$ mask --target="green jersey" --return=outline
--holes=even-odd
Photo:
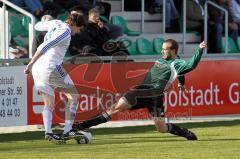
[[[145,85],[151,85],[155,88],[159,89],[164,90],[168,89],[176,78],[181,75],[183,75],[189,72],[195,68],[199,62],[201,58],[203,50],[199,48],[195,51],[195,53],[189,60],[175,59],[169,59],[167,60],[162,58],[157,60],[150,70],[145,79],[143,84]]]

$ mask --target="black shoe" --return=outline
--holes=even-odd
[[[66,143],[64,139],[58,135],[51,133],[46,133],[45,135],[45,139],[52,142],[56,144],[65,144]]]
[[[187,140],[198,140],[197,137],[193,132],[189,131],[188,130],[187,137],[186,135]]]
[[[78,140],[82,139],[84,135],[82,133],[78,133],[78,131],[74,129],[71,130],[65,134],[63,136],[64,140],[68,140],[73,139]]]
[[[85,129],[80,123],[77,122],[72,125],[72,129],[76,131],[82,130],[86,130]]]

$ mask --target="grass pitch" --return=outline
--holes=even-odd
[[[142,126],[118,128],[91,129],[94,138],[92,144],[82,145],[78,145],[74,140],[68,141],[66,145],[56,145],[43,139],[44,135],[44,132],[31,132],[11,134],[0,134],[0,159],[49,159],[240,159],[240,120],[235,120],[233,121],[211,122],[196,123],[178,124],[188,128],[196,133],[199,139],[198,141],[188,141],[183,138],[167,134],[161,134],[155,131],[154,126]]]

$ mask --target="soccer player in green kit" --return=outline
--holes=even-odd
[[[200,43],[195,53],[189,60],[185,60],[179,59],[177,54],[178,50],[178,44],[174,39],[169,39],[164,41],[162,48],[162,58],[158,59],[146,75],[145,79],[142,84],[137,86],[126,93],[121,97],[117,103],[107,110],[99,115],[92,118],[81,123],[75,123],[73,126],[74,131],[83,130],[99,124],[104,123],[111,120],[111,116],[123,111],[131,109],[132,110],[142,108],[147,108],[152,117],[157,130],[162,133],[170,133],[179,136],[184,137],[188,140],[197,140],[197,136],[192,132],[185,128],[180,127],[172,123],[165,123],[163,109],[163,102],[164,92],[169,89],[174,80],[179,76],[181,76],[193,70],[197,65],[202,57],[203,49],[207,48],[207,45],[204,41]]]

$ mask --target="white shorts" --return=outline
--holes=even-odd
[[[49,95],[54,96],[54,90],[65,91],[63,92],[69,93],[73,93],[73,92],[77,93],[73,82],[70,77],[65,70],[61,65],[57,65],[55,68],[55,69],[44,68],[44,66],[36,65],[34,65],[32,69],[32,74],[34,81],[35,86],[38,91],[45,93]]]

